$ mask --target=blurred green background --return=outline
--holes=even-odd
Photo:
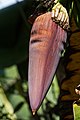
[[[28,87],[27,80],[21,80],[21,78],[20,77],[16,66],[13,66],[0,70],[0,112],[1,110],[0,116],[0,120],[4,120],[8,119],[13,120],[59,120],[59,116],[57,116],[53,113],[51,113],[51,111],[53,112],[52,110],[57,103],[57,99],[59,94],[59,89],[56,77],[55,76],[54,81],[51,86],[46,97],[43,102],[43,103],[38,111],[35,116],[32,115],[29,104],[28,91]]]

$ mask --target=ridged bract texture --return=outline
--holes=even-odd
[[[31,32],[30,42],[29,47],[29,64],[28,79],[29,91],[29,95],[30,103],[32,111],[36,111],[38,109],[46,94],[52,81],[52,79],[56,71],[56,69],[58,65],[61,54],[61,51],[64,49],[63,42],[66,42],[67,35],[66,31],[65,31],[59,26],[56,23],[52,21],[51,16],[51,14],[52,13],[48,12],[36,18],[36,19],[33,25]]]

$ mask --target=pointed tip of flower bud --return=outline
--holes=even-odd
[[[36,111],[37,110],[32,110],[32,114],[35,115]]]

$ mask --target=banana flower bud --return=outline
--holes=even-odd
[[[52,21],[51,16],[51,12],[48,12],[44,14],[36,18],[36,19],[33,25],[31,32],[29,47],[29,66],[28,77],[29,93],[30,105],[33,113],[34,115],[36,111],[40,106],[51,84],[53,77],[54,76],[61,56],[61,51],[64,50],[64,46],[63,43],[65,43],[67,38],[67,32],[59,26],[59,25]]]

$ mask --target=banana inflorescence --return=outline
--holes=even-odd
[[[29,94],[31,108],[33,112],[34,115],[36,111],[40,106],[51,84],[52,80],[53,77],[56,71],[59,61],[61,55],[61,51],[65,48],[64,47],[63,43],[65,43],[67,38],[67,32],[59,26],[59,25],[52,21],[51,16],[51,12],[48,12],[44,14],[36,18],[36,19],[33,25],[31,32],[30,42],[29,47],[29,69],[28,76]]]

